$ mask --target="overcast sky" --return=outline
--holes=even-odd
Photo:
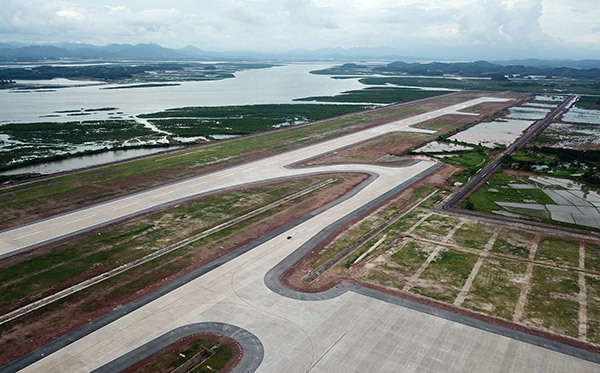
[[[295,48],[316,49],[326,47],[392,47],[401,55],[434,58],[475,59],[501,59],[539,57],[548,58],[600,58],[600,0],[244,0],[173,0],[167,1],[145,0],[75,0],[71,1],[3,0],[0,9],[0,42],[83,42],[101,45],[112,43],[155,43],[176,48],[191,44],[207,51],[244,50],[270,52],[284,52]]]

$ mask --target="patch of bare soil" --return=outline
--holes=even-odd
[[[298,167],[328,164],[345,163],[358,163],[381,164],[399,166],[408,164],[414,160],[412,157],[404,156],[406,152],[425,144],[433,138],[429,135],[410,133],[395,133],[376,138],[372,140],[314,158],[300,164]]]
[[[124,373],[133,373],[144,370],[147,366],[156,362],[168,354],[177,353],[187,350],[194,341],[199,340],[204,340],[216,345],[227,345],[232,351],[232,357],[223,369],[219,370],[220,373],[226,373],[231,371],[241,361],[243,354],[243,350],[237,341],[222,335],[202,333],[197,333],[181,339],[146,358],[138,362],[121,372]],[[157,372],[169,372],[174,369],[166,365],[164,370],[160,370]]]

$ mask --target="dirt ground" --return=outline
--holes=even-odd
[[[241,361],[243,354],[243,348],[234,340],[225,336],[213,334],[200,333],[188,336],[166,347],[152,355],[140,361],[128,368],[122,371],[122,373],[133,373],[138,372],[159,359],[168,353],[172,352],[185,351],[192,342],[199,339],[207,340],[215,343],[216,344],[227,345],[232,351],[232,357],[224,368],[218,372],[222,373],[226,373],[231,371]],[[163,372],[167,372],[172,371],[172,369],[166,368]]]

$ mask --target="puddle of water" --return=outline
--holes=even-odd
[[[49,162],[37,165],[28,166],[2,172],[0,172],[0,175],[13,175],[29,173],[48,174],[75,170],[107,163],[130,159],[136,157],[158,153],[167,150],[177,149],[180,147],[173,147],[169,148],[155,148],[139,149],[119,150],[109,151],[101,153],[89,155],[79,156],[57,161]]]
[[[217,140],[229,139],[237,137],[241,136],[240,135],[222,134],[211,134],[210,137]]]
[[[415,152],[428,153],[438,153],[451,152],[455,151],[470,150],[474,148],[458,144],[450,143],[440,143],[436,141],[433,141],[420,148],[416,149]]]
[[[173,140],[183,143],[191,143],[199,141],[211,141],[205,137],[201,136],[187,137],[181,137],[177,136],[179,137],[173,137],[172,136]]]
[[[514,107],[509,109],[509,115],[505,118],[513,119],[517,119],[536,120],[543,119],[551,111],[543,108],[521,107]]]

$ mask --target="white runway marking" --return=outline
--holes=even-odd
[[[198,187],[203,185],[207,183],[205,182],[199,182],[197,183],[193,183],[195,184],[186,187],[186,189],[198,188]]]
[[[156,196],[154,197],[157,198],[161,197],[175,193],[176,190],[172,190],[158,195]]]
[[[136,202],[132,202],[122,206],[116,207],[112,210],[118,211],[116,210],[119,210],[132,206],[138,203],[136,200]]]
[[[28,237],[38,234],[45,232],[43,231],[45,230],[40,230],[35,232],[27,234],[14,238],[12,239],[16,241],[17,240]]]
[[[67,225],[68,225],[76,223],[81,221],[86,220],[95,216],[97,214],[93,214],[74,220],[64,224]]]

